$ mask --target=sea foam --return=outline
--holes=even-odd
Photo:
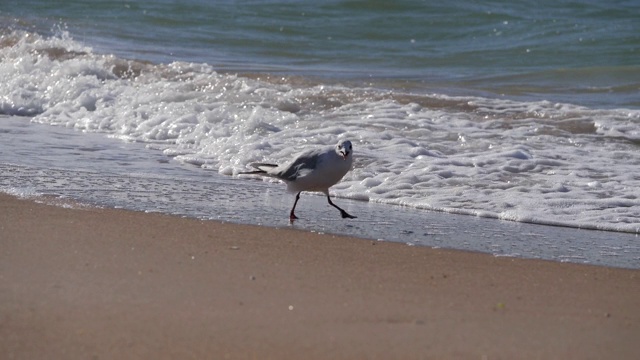
[[[285,162],[307,147],[331,144],[344,137],[354,142],[355,168],[331,190],[335,196],[402,206],[515,221],[637,233],[640,229],[640,157],[639,146],[640,111],[627,109],[594,109],[546,101],[524,102],[475,97],[455,97],[438,94],[414,93],[352,84],[264,74],[226,74],[207,64],[181,62],[155,64],[98,53],[64,34],[48,37],[24,31],[6,32],[0,40],[0,112],[8,115],[29,116],[36,122],[94,132],[132,142],[143,143],[177,161],[235,176],[253,162]]]

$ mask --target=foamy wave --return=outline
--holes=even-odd
[[[355,199],[509,220],[632,232],[640,232],[640,178],[634,174],[640,165],[638,148],[640,112],[633,110],[598,110],[549,102],[520,102],[472,97],[451,97],[439,94],[410,94],[378,89],[312,82],[305,79],[262,75],[242,76],[218,73],[210,65],[189,63],[153,64],[98,54],[67,36],[46,38],[36,34],[15,31],[0,38],[0,113],[33,116],[33,121],[106,134],[128,141],[142,142],[183,163],[216,170],[230,176],[244,170],[251,161],[284,162],[304,147],[336,143],[337,138],[351,138],[357,159],[354,170],[334,189],[336,195]]]

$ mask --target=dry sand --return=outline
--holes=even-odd
[[[0,195],[0,359],[431,359],[637,359],[640,355],[640,271],[499,257],[482,254],[424,248],[291,230],[229,224],[118,210],[94,209],[68,209]]]

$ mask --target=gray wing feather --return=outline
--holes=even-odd
[[[276,173],[274,175],[281,179],[289,181],[293,181],[297,179],[305,170],[311,170],[315,169],[320,157],[320,151],[315,150],[302,154],[292,162],[286,166],[282,168],[283,169]]]

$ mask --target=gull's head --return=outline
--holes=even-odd
[[[347,160],[352,153],[352,145],[350,141],[348,140],[341,140],[336,146],[336,153],[341,156],[343,160]]]

